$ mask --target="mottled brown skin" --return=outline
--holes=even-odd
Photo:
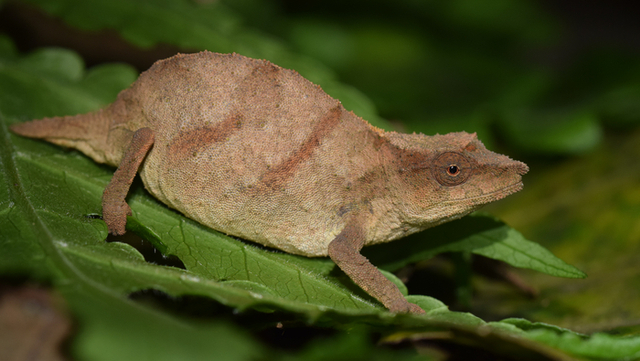
[[[467,214],[485,204],[522,189],[521,176],[529,170],[526,165],[487,150],[475,135],[462,132],[431,136],[386,132],[370,125],[294,71],[281,68],[267,61],[247,58],[239,55],[203,52],[198,54],[180,55],[157,62],[128,89],[121,92],[115,102],[103,110],[84,115],[50,118],[14,125],[12,129],[15,133],[78,149],[97,161],[119,167],[103,196],[103,216],[111,234],[125,233],[126,216],[131,212],[124,198],[137,170],[149,192],[166,204],[199,222],[217,230],[292,253],[307,256],[329,256],[357,284],[393,312],[424,313],[417,305],[407,302],[395,285],[384,277],[360,252],[363,246],[393,240]]]

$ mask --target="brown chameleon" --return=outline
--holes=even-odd
[[[157,62],[105,109],[83,115],[47,118],[11,126],[14,133],[78,149],[96,161],[119,167],[102,195],[103,218],[112,234],[125,234],[126,217],[132,213],[125,199],[134,175],[139,172],[147,190],[168,206],[213,229],[291,253],[311,257],[328,255],[355,283],[393,312],[425,313],[422,309],[406,300],[397,287],[359,253],[363,246],[390,241],[468,214],[483,204],[500,199],[523,188],[521,178],[528,170],[525,164],[487,150],[475,135],[463,132],[432,136],[386,132],[371,125],[343,107],[340,103],[294,71],[281,68],[265,60],[256,60],[239,55],[202,52],[197,54],[179,55]]]

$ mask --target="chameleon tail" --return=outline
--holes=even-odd
[[[55,117],[40,119],[12,125],[10,128],[12,132],[25,137],[43,139],[47,141],[58,145],[77,149],[99,162],[108,163],[112,163],[105,156],[105,151],[109,152],[110,147],[107,141],[110,127],[112,122],[106,110],[102,109],[94,112],[72,116]]]

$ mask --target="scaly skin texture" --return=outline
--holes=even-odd
[[[359,253],[362,246],[393,240],[467,214],[485,204],[522,189],[521,176],[529,170],[526,165],[487,150],[475,135],[462,132],[431,136],[386,132],[370,125],[294,71],[281,68],[267,61],[247,58],[239,55],[204,52],[178,56],[157,62],[105,109],[84,115],[50,118],[15,125],[11,128],[15,133],[78,149],[97,161],[119,167],[103,196],[103,216],[111,233],[122,234],[130,211],[124,197],[138,168],[147,190],[162,202],[199,222],[217,230],[292,253],[307,256],[329,256],[359,285],[393,312],[421,312],[421,308],[407,302],[395,286]]]

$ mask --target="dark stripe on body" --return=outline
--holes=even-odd
[[[183,159],[192,156],[196,153],[211,146],[214,143],[224,141],[230,137],[234,133],[242,129],[243,117],[240,113],[234,113],[221,122],[217,123],[210,127],[197,128],[186,132],[179,133],[173,142],[169,146],[169,156],[175,159]]]
[[[299,165],[310,158],[317,147],[319,147],[323,139],[335,129],[339,123],[344,109],[340,104],[330,110],[318,123],[307,138],[295,153],[283,162],[269,169],[261,178],[262,183],[271,188],[282,188],[287,182],[296,172]]]

